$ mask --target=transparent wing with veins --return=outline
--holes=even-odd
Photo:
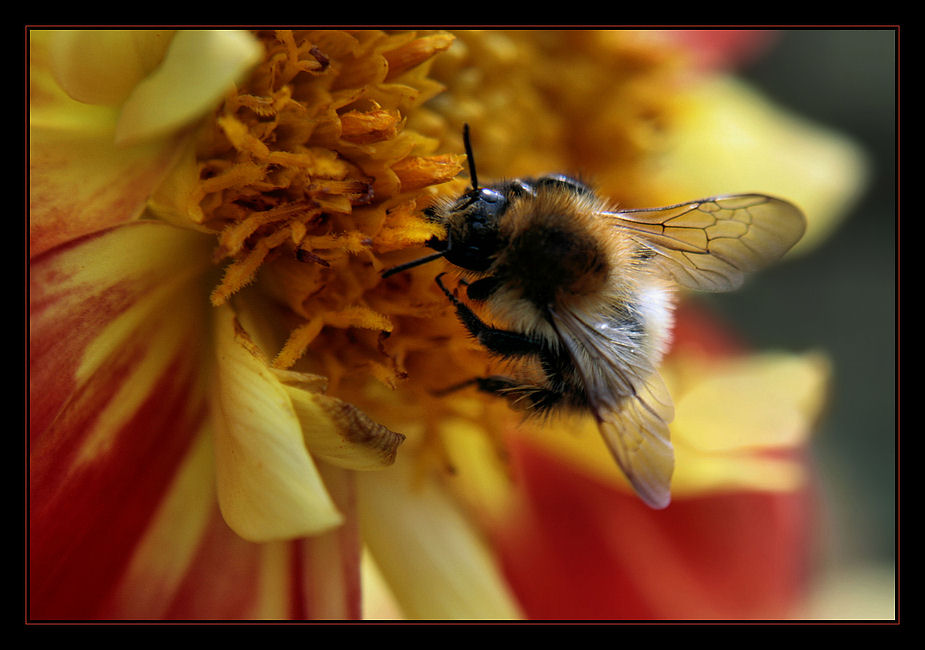
[[[783,200],[760,194],[740,194],[714,197],[660,208],[626,210],[601,213],[619,229],[656,254],[655,262],[660,265],[683,287],[703,291],[729,291],[741,285],[745,274],[761,268],[778,259],[800,239],[805,229],[805,218],[797,207]]]
[[[675,464],[668,423],[673,419],[674,411],[671,398],[652,362],[640,349],[638,342],[606,313],[577,311],[563,306],[550,308],[552,322],[582,378],[590,406],[606,445],[638,495],[652,508],[664,508],[670,503],[670,482]]]

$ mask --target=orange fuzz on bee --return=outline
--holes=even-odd
[[[467,128],[463,129],[473,188],[454,200],[448,200],[425,209],[425,215],[445,227],[447,237],[426,242],[437,252],[383,272],[384,278],[442,257],[463,271],[467,300],[481,305],[503,328],[485,322],[437,277],[436,282],[455,309],[462,324],[491,353],[512,362],[510,374],[475,378],[464,383],[508,400],[514,406],[533,414],[566,410],[592,414],[612,455],[638,494],[650,507],[667,507],[674,462],[668,424],[673,418],[673,403],[657,370],[670,339],[676,288],[723,292],[740,287],[745,275],[778,259],[800,239],[806,227],[802,211],[786,201],[761,194],[725,195],[653,209],[615,210],[587,185],[569,176],[554,174],[532,179],[517,179],[479,186]]]

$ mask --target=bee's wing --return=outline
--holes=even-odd
[[[652,508],[665,508],[670,501],[670,482],[674,466],[674,457],[668,425],[674,414],[671,397],[658,373],[632,337],[605,315],[583,313],[560,307],[550,307],[553,324],[584,383],[591,408],[607,446],[639,496]]]
[[[760,194],[741,194],[708,198],[661,208],[630,210],[604,213],[620,229],[657,254],[658,262],[684,287],[704,291],[724,291],[737,288],[742,282],[744,274],[758,269],[779,258],[799,240],[805,229],[805,218],[797,207],[783,200]]]

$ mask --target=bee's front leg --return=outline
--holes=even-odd
[[[494,353],[504,356],[516,356],[539,355],[545,350],[542,342],[520,333],[495,328],[483,322],[474,312],[442,284],[441,278],[445,273],[441,273],[435,280],[438,285],[454,306],[461,322],[466,328],[485,348]]]

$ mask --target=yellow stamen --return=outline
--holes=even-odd
[[[385,57],[389,64],[387,80],[391,80],[432,57],[436,54],[447,49],[454,40],[454,36],[447,33],[440,33],[416,39],[405,45],[384,53]]]
[[[261,286],[305,321],[295,326],[273,362],[275,368],[291,368],[326,328],[392,332],[394,323],[369,303],[383,304],[376,296],[380,270],[386,266],[377,256],[419,245],[443,232],[421,216],[421,208],[432,199],[434,186],[449,182],[463,169],[463,155],[433,154],[440,141],[405,128],[407,112],[434,92],[435,84],[427,79],[424,64],[449,46],[454,37],[450,34],[293,32],[259,33],[266,58],[224,102],[211,128],[203,132],[198,145],[199,186],[195,222],[217,233],[216,260],[229,259],[221,281],[210,296],[216,306],[255,281],[260,271]],[[401,373],[373,345],[370,358],[353,360],[349,367],[362,367],[389,384]]]
[[[441,183],[452,180],[461,171],[460,156],[448,154],[448,155],[412,157],[407,158],[393,165],[392,169],[398,176],[401,182],[401,187],[403,191],[420,189],[436,182]]]
[[[395,137],[402,124],[401,116],[397,110],[387,110],[379,108],[368,112],[350,111],[341,116],[342,138],[356,144],[369,144],[386,140]]]

